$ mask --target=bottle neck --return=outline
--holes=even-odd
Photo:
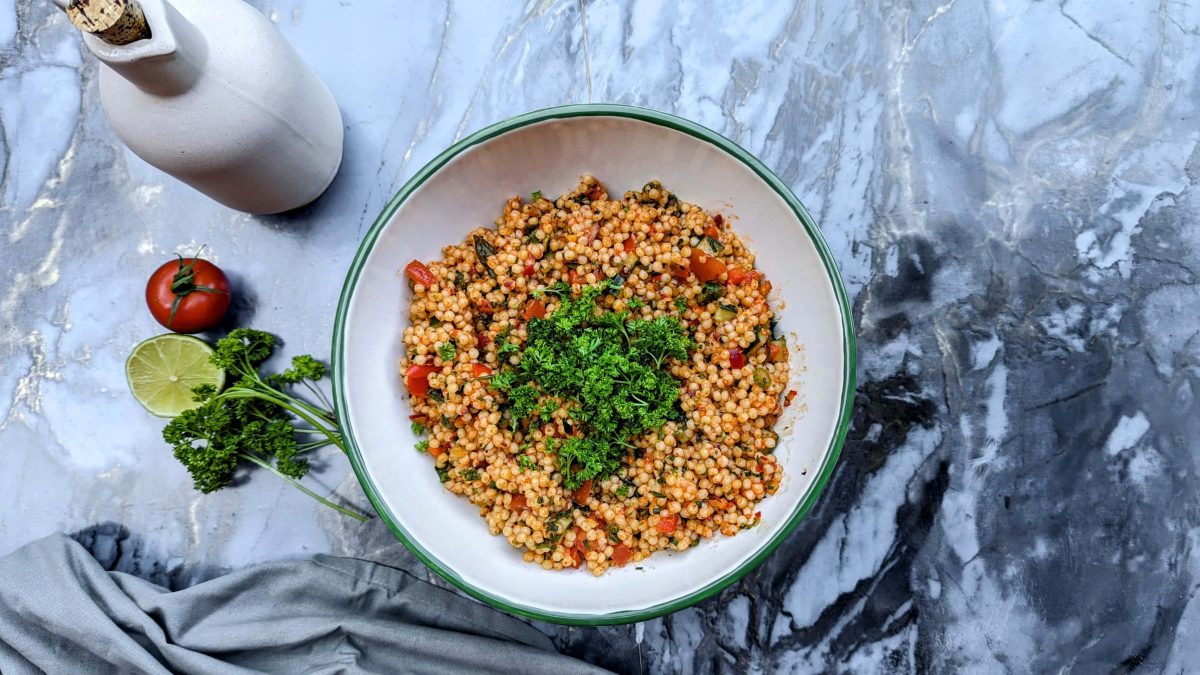
[[[104,65],[145,92],[160,96],[176,96],[189,90],[200,77],[207,57],[207,44],[201,32],[166,0],[141,0],[140,4],[152,37],[123,45],[113,45],[92,34],[84,33],[85,44]]]

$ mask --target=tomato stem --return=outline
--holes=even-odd
[[[166,327],[171,328],[178,308],[183,298],[194,292],[219,293],[229,295],[226,291],[196,284],[194,268],[199,257],[206,245],[205,243],[186,263],[184,257],[180,254],[176,254],[179,259],[179,271],[173,276],[170,289],[174,297]]]

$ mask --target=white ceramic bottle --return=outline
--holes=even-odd
[[[254,214],[278,213],[302,206],[322,195],[335,176],[342,160],[344,126],[332,93],[300,58],[266,16],[239,0],[127,0],[142,11],[149,37],[120,45],[106,43],[104,34],[83,34],[86,45],[102,63],[100,75],[101,103],[116,134],[142,159],[231,208]]]

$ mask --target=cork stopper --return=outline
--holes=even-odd
[[[78,29],[92,34],[110,44],[120,46],[151,37],[151,31],[141,7],[136,0],[71,0],[66,10],[70,20]]]

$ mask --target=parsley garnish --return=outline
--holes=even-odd
[[[415,449],[419,452],[424,453],[428,452],[430,441],[426,439],[419,442],[415,445]]]
[[[417,436],[423,435],[428,431],[424,424],[416,421],[411,422],[411,429],[413,434]]]
[[[536,415],[545,420],[557,408],[557,401],[566,401],[571,417],[570,428],[564,421],[564,430],[573,437],[551,441],[550,449],[557,454],[564,485],[573,490],[587,480],[612,474],[636,437],[676,417],[680,385],[667,369],[670,359],[685,360],[693,345],[677,318],[663,317],[651,320],[631,320],[628,312],[597,313],[596,300],[614,285],[612,281],[584,288],[576,299],[571,297],[569,285],[558,284],[543,291],[563,299],[562,305],[546,319],[531,319],[527,326],[528,339],[521,351],[517,367],[492,376],[489,386],[505,394],[510,427],[514,429]],[[583,435],[573,435],[577,428]]]
[[[539,189],[539,191],[534,191],[531,195],[531,201],[535,202],[542,199],[542,193]]]
[[[528,455],[520,455],[517,460],[520,471],[529,470],[537,469],[537,464],[533,458]]]
[[[687,299],[683,296],[677,296],[674,301],[674,305],[678,311],[682,312],[686,311],[687,307]]]
[[[639,297],[636,296],[629,299],[627,305],[630,310],[636,310],[642,308],[645,304],[643,300]]]
[[[480,471],[476,468],[469,468],[460,470],[460,475],[464,480],[471,481],[478,480],[480,476]]]
[[[453,360],[457,353],[457,347],[455,343],[451,342],[447,342],[438,347],[438,352],[442,359],[444,361],[448,362]]]

